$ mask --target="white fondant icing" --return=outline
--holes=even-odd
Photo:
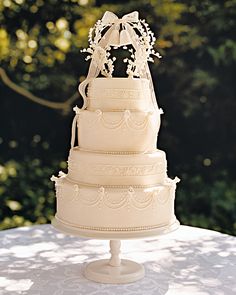
[[[161,111],[145,112],[133,112],[128,110],[124,111],[108,112],[102,112],[101,110],[91,111],[85,110],[80,112],[80,114],[77,118],[78,136],[80,147],[87,150],[104,151],[119,151],[142,152],[152,151],[156,149],[157,136],[160,126],[160,115]]]
[[[111,188],[76,185],[65,177],[57,179],[57,217],[66,222],[76,225],[92,227],[117,228],[115,227],[127,229],[134,227],[151,227],[166,224],[175,219],[174,210],[174,200],[176,184],[175,181],[167,181],[167,183],[162,185],[151,186],[147,188]]]
[[[82,183],[106,185],[151,185],[159,183],[163,183],[167,176],[166,173],[167,166],[165,154],[163,151],[157,150],[151,153],[139,154],[105,154],[82,151],[78,147],[70,150],[70,153],[68,163],[68,177],[76,182]]]
[[[149,84],[149,82],[147,79],[123,78],[94,78],[90,83],[88,89],[88,110],[94,110],[99,109],[107,111],[112,110],[125,110],[127,109],[139,111],[147,111],[152,110],[151,95]]]

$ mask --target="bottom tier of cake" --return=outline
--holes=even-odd
[[[174,212],[174,204],[176,184],[180,179],[176,178],[173,180],[167,178],[162,185],[158,185],[146,187],[142,186],[93,186],[72,182],[65,174],[58,177],[51,178],[56,182],[57,210],[56,215],[52,222],[55,227],[67,233],[88,237],[114,239],[124,239],[142,237],[146,237],[166,233],[176,229],[180,223],[176,219]]]

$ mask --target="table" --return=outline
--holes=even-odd
[[[96,259],[108,257],[109,241],[84,239],[63,234],[57,231],[50,225],[39,225],[30,227],[21,227],[15,229],[0,231],[0,294],[64,295],[132,295],[205,295],[209,294],[220,295],[225,294],[229,295],[236,294],[236,237],[231,236],[208,230],[186,226],[182,226],[174,233],[158,237],[140,240],[126,240],[121,242],[122,257],[143,263],[146,273],[145,277],[138,282],[122,285],[112,285],[95,283],[84,278],[82,271],[85,263]]]

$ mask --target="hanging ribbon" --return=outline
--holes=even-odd
[[[76,130],[77,122],[78,116],[79,118],[80,112],[81,110],[76,106],[72,109],[74,110],[76,114],[75,115],[72,123],[71,136],[71,148],[73,148],[75,143]]]

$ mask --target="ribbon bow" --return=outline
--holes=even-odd
[[[101,22],[108,25],[111,24],[117,24],[129,22],[138,22],[139,18],[139,15],[137,11],[135,11],[125,15],[120,19],[119,20],[118,16],[113,13],[109,11],[106,11],[103,16]]]
[[[106,25],[111,25],[112,32],[111,33],[109,37],[109,44],[113,46],[117,46],[117,47],[126,45],[131,44],[133,43],[130,34],[131,28],[130,23],[138,22],[139,20],[139,13],[136,11],[130,13],[125,15],[121,18],[117,18],[119,17],[113,13],[109,11],[106,11],[103,16],[101,20],[102,23]],[[120,24],[122,24],[122,28],[123,28],[120,33]]]

